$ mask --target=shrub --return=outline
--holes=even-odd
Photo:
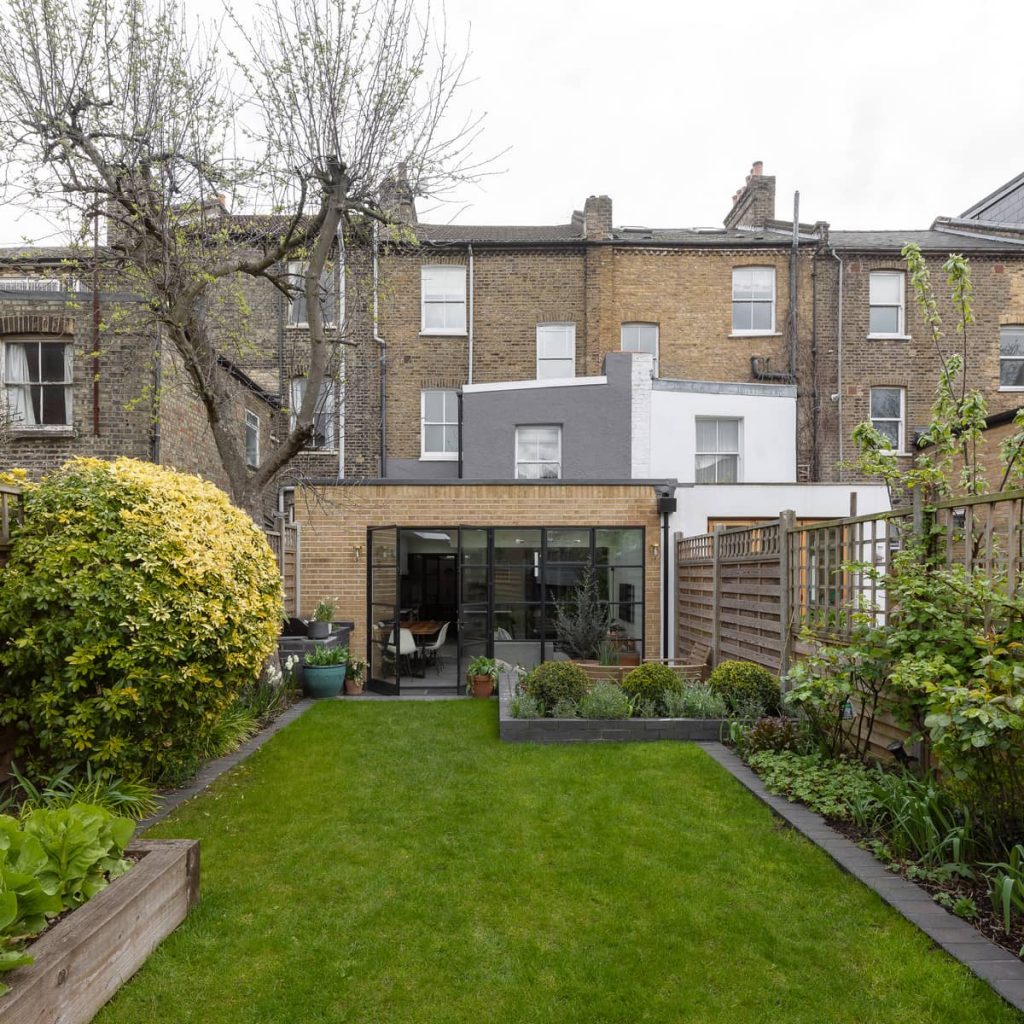
[[[649,662],[636,667],[626,675],[622,682],[622,688],[628,696],[636,701],[649,702],[661,706],[667,693],[673,693],[681,691],[684,685],[682,680],[676,672],[667,666],[656,662]]]
[[[780,709],[781,692],[778,679],[765,668],[752,662],[728,660],[717,666],[710,675],[707,685],[723,698],[730,712],[749,711],[752,702],[762,709],[762,714],[777,715]]]
[[[88,763],[83,770],[75,765],[65,765],[50,774],[29,779],[12,763],[13,791],[7,804],[17,808],[18,814],[25,815],[36,809],[66,807],[75,804],[88,804],[120,816],[141,819],[153,813],[159,805],[159,798],[151,785],[137,778],[123,778],[106,769],[93,769]]]
[[[745,727],[741,727],[737,742],[737,746],[744,757],[764,751],[779,751],[804,752],[808,745],[805,728],[796,719],[789,717],[774,717],[764,716]]]
[[[601,646],[607,639],[609,620],[608,606],[600,601],[598,578],[594,568],[587,568],[583,573],[577,586],[573,588],[566,603],[557,605],[554,625],[559,646],[569,658],[585,660],[597,658]]]
[[[589,688],[589,678],[583,668],[570,661],[547,661],[537,666],[524,680],[522,684],[523,689],[537,700],[546,713],[550,714],[560,701],[567,701],[577,704]]]
[[[727,709],[724,700],[704,683],[689,683],[683,685],[679,691],[671,691],[664,694],[663,703],[667,717],[710,719],[726,717]]]
[[[544,709],[538,700],[528,693],[520,692],[513,696],[510,705],[511,717],[518,719],[535,719],[544,717]]]
[[[222,715],[246,684],[253,683],[275,645],[281,614],[281,587],[275,560],[261,531],[212,484],[163,468],[126,459],[110,462],[76,458],[25,494],[25,522],[16,529],[10,562],[0,579],[0,666],[7,676],[0,702],[0,724],[13,725],[19,733],[15,753],[34,773],[68,762],[85,762],[127,775],[137,773],[157,783],[177,782],[194,770]]]
[[[557,719],[573,719],[579,717],[579,704],[574,700],[567,698],[561,698],[556,703],[551,711],[551,717]]]
[[[606,719],[625,719],[630,717],[632,709],[630,699],[621,687],[606,681],[598,681],[579,703],[579,716],[583,718]]]

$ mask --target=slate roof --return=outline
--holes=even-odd
[[[982,237],[968,234],[933,230],[913,230],[897,231],[888,230],[884,231],[830,231],[830,245],[837,249],[857,251],[890,252],[897,254],[906,243],[915,242],[925,251],[940,251],[944,253],[968,251],[975,252],[1003,252],[1024,253],[1024,243],[1007,239]]]
[[[578,242],[583,239],[582,226],[577,224],[530,226],[492,225],[478,226],[453,224],[447,225],[417,224],[412,226],[416,236],[423,243],[527,243]]]

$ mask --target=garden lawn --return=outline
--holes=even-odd
[[[1021,1020],[998,997],[801,837],[777,824],[769,812],[696,746],[676,743],[557,746],[503,745],[498,741],[495,702],[325,702],[317,705],[232,773],[150,833],[149,837],[193,837],[202,840],[202,903],[97,1019],[100,1024],[275,1024],[455,1022],[695,1022],[1007,1023]]]

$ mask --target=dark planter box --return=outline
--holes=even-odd
[[[696,742],[715,742],[721,739],[725,719],[516,719],[511,716],[510,705],[514,690],[514,681],[503,675],[499,683],[499,734],[501,739],[508,742],[561,743],[602,742],[642,742],[660,740],[676,740]]]
[[[348,646],[353,626],[351,622],[337,623],[329,636],[323,640],[304,637],[280,636],[278,642],[278,653],[282,669],[286,658],[290,655],[298,656],[298,662],[294,670],[294,681],[296,686],[300,688],[304,687],[304,654],[320,646]]]
[[[88,1024],[99,1010],[138,969],[157,945],[184,920],[199,898],[199,843],[193,840],[134,841],[128,853],[143,855],[136,865],[100,893],[58,923],[28,948],[36,962],[4,976],[13,989],[0,1000],[0,1019],[6,1024]]]

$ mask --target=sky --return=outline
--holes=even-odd
[[[433,222],[536,224],[565,223],[590,193],[612,196],[615,224],[672,227],[720,225],[754,160],[777,179],[777,217],[790,217],[794,191],[799,189],[801,221],[825,220],[839,229],[924,228],[938,215],[956,215],[1024,169],[1024,71],[1006,46],[1022,39],[1024,5],[1018,1],[880,0],[706,0],[698,5],[687,0],[589,0],[445,0],[448,40],[459,49],[469,34],[469,80],[458,103],[486,115],[478,155],[499,154],[481,183],[463,188],[451,204],[419,212]],[[0,244],[41,236],[43,229],[20,211],[0,208]]]

